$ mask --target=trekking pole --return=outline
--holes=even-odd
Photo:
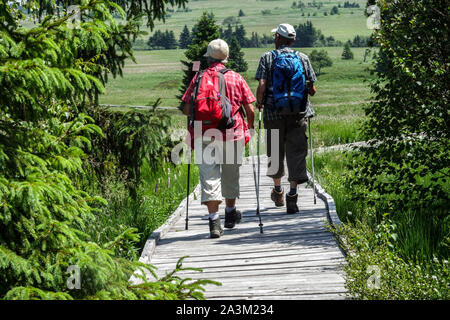
[[[263,234],[263,224],[261,219],[260,210],[259,192],[260,188],[260,142],[261,122],[261,109],[259,109],[258,116],[259,117],[258,124],[258,128],[257,147],[258,165],[257,190],[257,214],[259,217],[259,221],[260,233]]]
[[[189,152],[188,166],[187,179],[187,188],[186,207],[185,230],[188,230],[188,225],[189,217],[188,213],[190,190],[190,177],[191,157],[191,153]],[[200,61],[193,61],[192,70],[193,72],[198,73],[200,69]],[[190,116],[188,116],[187,119],[187,129],[189,133],[189,128],[191,120]],[[192,99],[192,108],[194,108],[194,100],[196,99]],[[192,118],[193,121],[194,119],[193,112],[191,112]]]
[[[313,148],[311,131],[310,118],[309,116],[308,119],[308,126],[309,132],[310,148],[311,158],[312,176],[313,191],[314,199],[314,204],[316,204],[316,192],[314,176],[314,163]]]
[[[185,226],[185,230],[188,230],[188,224],[189,218],[188,211],[189,205],[190,187],[190,168],[191,164],[190,151],[189,154],[188,164],[187,181],[187,188],[186,207],[186,217],[185,222],[186,220]],[[189,131],[190,120],[190,119],[191,118],[187,117],[187,128]]]
[[[258,134],[258,144],[257,148],[258,152],[258,175],[257,173],[255,161],[254,156],[254,150],[252,142],[252,137],[250,140],[250,150],[252,161],[253,174],[255,186],[255,189],[257,197],[257,208],[256,213],[259,217],[259,221],[260,233],[263,233],[263,225],[261,219],[260,211],[259,196],[259,169],[260,165],[259,156],[259,132]]]

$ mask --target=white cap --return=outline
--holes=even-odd
[[[278,27],[278,28],[272,30],[272,32],[275,32],[279,34],[283,37],[289,39],[295,39],[296,35],[296,32],[293,26],[289,24],[280,24]]]
[[[229,49],[228,45],[224,40],[220,39],[216,39],[211,41],[208,45],[206,54],[203,56],[208,57],[210,57],[217,60],[221,60],[222,62],[226,61],[229,55]]]

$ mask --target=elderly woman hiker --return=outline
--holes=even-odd
[[[244,78],[238,73],[225,68],[229,55],[229,49],[227,43],[219,38],[209,42],[205,56],[208,62],[208,67],[193,78],[182,98],[184,105],[184,113],[190,117],[192,124],[189,128],[191,147],[195,146],[196,154],[196,162],[199,169],[201,189],[201,203],[207,206],[209,217],[210,238],[220,238],[224,233],[220,222],[219,206],[225,197],[225,228],[232,228],[241,221],[242,215],[240,211],[236,209],[236,199],[239,195],[239,170],[241,165],[244,146],[250,139],[250,131],[253,127],[254,117],[254,109],[252,105],[256,100]],[[247,117],[247,124],[245,120],[245,113]]]

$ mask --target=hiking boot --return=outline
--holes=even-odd
[[[224,232],[221,226],[220,219],[221,218],[218,218],[213,220],[209,219],[210,237],[211,238],[220,238],[224,233]]]
[[[227,228],[234,228],[235,224],[239,224],[241,222],[242,216],[241,212],[235,208],[230,212],[227,212],[227,210],[225,210],[225,220],[224,227]]]
[[[286,199],[287,213],[289,214],[293,214],[299,212],[299,209],[297,205],[298,195],[299,194],[292,195],[286,194]]]
[[[284,206],[284,189],[281,190],[281,192],[277,192],[274,187],[272,190],[271,197],[272,201],[274,201],[275,205],[278,207]]]

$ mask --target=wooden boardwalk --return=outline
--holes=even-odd
[[[189,230],[185,230],[184,213],[166,226],[167,231],[159,240],[147,258],[150,263],[158,268],[157,274],[162,276],[167,271],[173,270],[178,259],[183,256],[190,256],[184,260],[184,266],[202,268],[203,272],[182,272],[179,276],[216,280],[222,283],[222,286],[208,285],[204,296],[209,299],[343,299],[345,292],[342,268],[344,257],[333,235],[326,229],[327,217],[326,204],[319,198],[314,206],[312,189],[303,184],[298,187],[300,214],[287,215],[284,208],[276,208],[270,198],[272,182],[265,174],[266,169],[265,160],[262,156],[261,173],[261,215],[264,226],[264,233],[260,234],[258,218],[256,214],[256,196],[251,163],[244,163],[241,169],[241,197],[237,201],[237,206],[243,213],[243,221],[233,229],[225,229],[225,233],[220,239],[209,239],[209,231],[206,206],[201,206],[199,199],[192,201],[189,206],[190,219]],[[220,207],[223,227],[224,209],[224,202]],[[289,184],[284,179],[283,186],[288,190]]]

